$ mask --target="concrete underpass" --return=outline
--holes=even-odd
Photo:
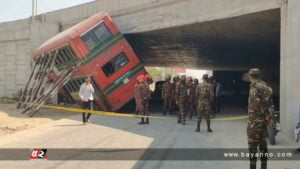
[[[136,52],[142,59],[146,66],[182,67],[186,68],[203,69],[207,69],[213,71],[214,77],[224,86],[223,97],[223,106],[228,107],[242,108],[243,112],[239,113],[245,113],[247,106],[247,99],[249,88],[249,83],[246,77],[248,69],[255,67],[260,68],[262,72],[262,79],[266,81],[274,90],[274,97],[276,106],[276,110],[279,110],[279,105],[280,55],[280,9],[274,9],[272,10],[264,11],[235,17],[185,25],[152,31],[128,34],[126,36],[127,40],[129,41]],[[241,111],[240,109],[234,110]]]

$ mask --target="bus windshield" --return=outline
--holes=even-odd
[[[82,34],[82,39],[88,48],[90,50],[91,50],[97,45],[103,42],[107,39],[112,35],[110,31],[108,29],[104,22],[101,22],[101,23],[97,25],[83,35]]]

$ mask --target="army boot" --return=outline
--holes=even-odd
[[[181,123],[181,115],[179,113],[178,118],[178,123]]]
[[[145,124],[149,124],[149,118],[147,116]]]
[[[198,132],[200,132],[200,123],[202,122],[198,121],[197,123],[197,127],[195,131]]]
[[[142,121],[137,124],[146,124],[144,122],[144,118],[142,116],[141,120]]]
[[[207,132],[212,132],[212,129],[210,127],[210,119],[205,120],[207,121]]]

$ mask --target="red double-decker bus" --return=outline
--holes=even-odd
[[[33,57],[36,61],[41,56],[53,51],[57,51],[57,56],[55,60],[55,70],[56,74],[63,70],[66,66],[74,64],[76,62],[82,62],[78,70],[74,74],[71,79],[59,92],[66,94],[75,101],[79,101],[78,93],[80,86],[84,81],[84,77],[88,75],[91,77],[93,85],[95,89],[95,102],[99,105],[102,110],[107,110],[114,111],[120,108],[134,97],[134,87],[137,75],[147,74],[146,70],[123,35],[115,25],[107,13],[101,12],[58,34],[44,43],[34,52]]]

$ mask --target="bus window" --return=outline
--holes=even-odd
[[[103,42],[112,35],[110,31],[108,29],[104,22],[102,22],[87,32],[83,35],[82,34],[82,38],[84,42],[88,48],[90,50],[94,48],[97,45]]]
[[[122,67],[128,63],[128,59],[126,55],[123,52],[121,53],[115,57],[110,61],[103,66],[102,69],[103,71],[106,75],[108,77],[117,71]]]
[[[65,64],[71,63],[77,59],[77,57],[73,50],[72,49],[69,45],[67,45],[62,47],[56,50],[58,50],[58,55],[55,61],[56,66],[60,67],[61,66]]]

